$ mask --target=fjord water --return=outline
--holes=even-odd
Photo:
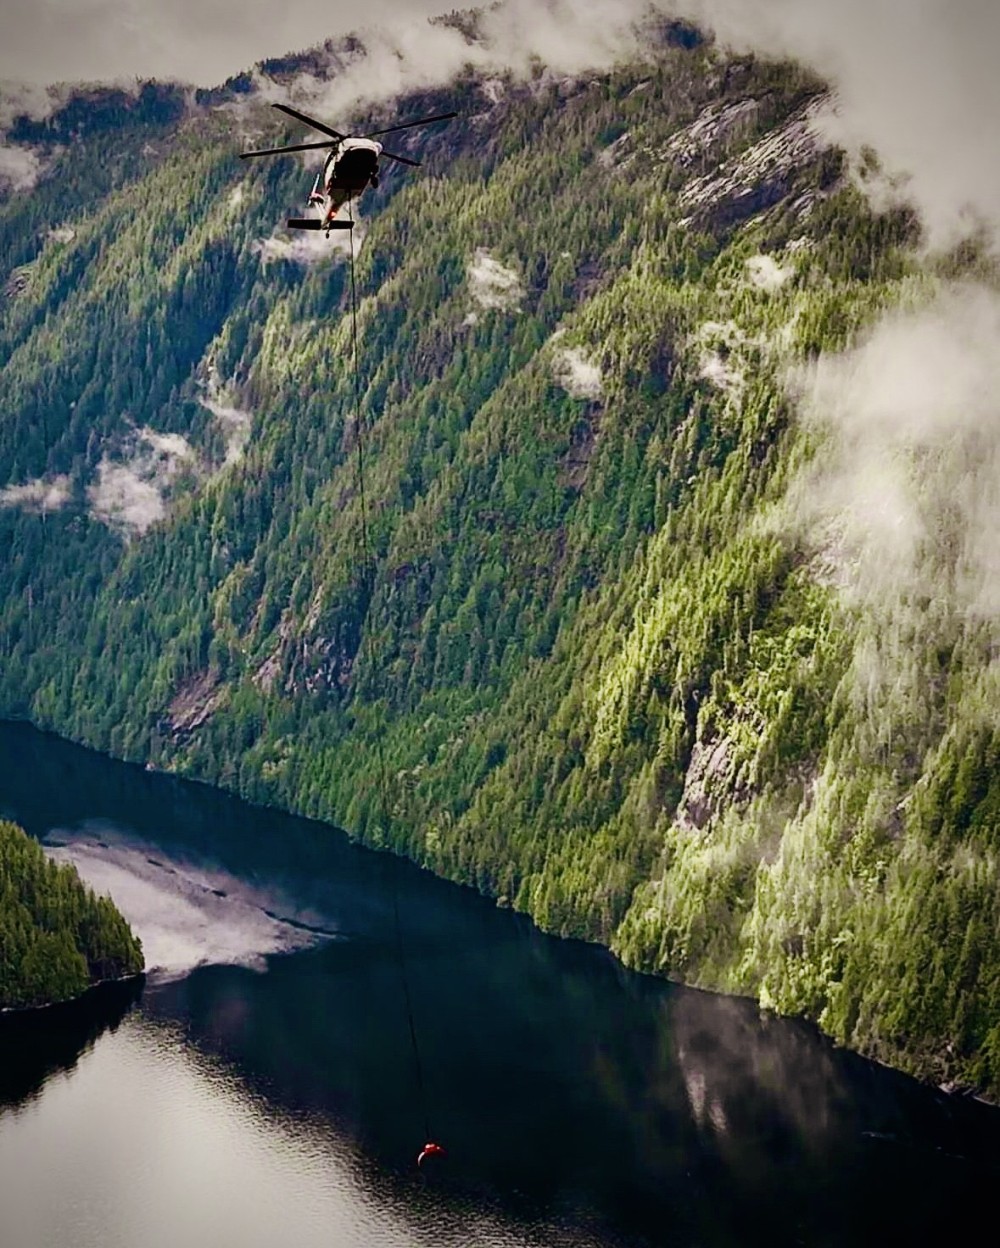
[[[748,1002],[697,993],[626,972],[603,950],[545,937],[522,918],[396,860],[359,849],[334,829],[252,807],[212,790],[109,761],[20,725],[0,725],[0,815],[15,819],[114,896],[144,939],[151,972],[144,988],[112,991],[71,1009],[0,1023],[0,1243],[5,1248],[243,1248],[357,1246],[823,1245],[955,1243],[958,1223],[992,1214],[1000,1171],[1000,1111],[952,1097],[833,1049],[805,1025],[764,1017]],[[394,935],[393,890],[398,898],[422,1070],[415,1069]],[[413,1163],[428,1126],[450,1154],[434,1175],[419,1175]]]

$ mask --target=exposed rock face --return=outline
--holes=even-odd
[[[628,162],[634,155],[634,140],[630,132],[626,131],[606,147],[598,156],[598,162],[606,168],[614,168]]]
[[[283,671],[289,672],[282,688],[286,695],[341,693],[349,684],[359,637],[351,635],[328,637],[321,629],[324,606],[322,590],[315,594],[303,621],[298,626],[291,612],[285,612],[277,630],[278,644],[253,675],[254,682],[262,692],[271,693]]]
[[[818,155],[821,147],[811,122],[817,107],[814,102],[778,130],[767,135],[738,156],[723,164],[716,172],[695,178],[682,189],[680,196],[681,206],[690,212],[692,221],[699,225],[731,226],[775,205],[790,193],[795,174]]]
[[[698,740],[693,747],[681,799],[677,809],[676,820],[679,825],[688,829],[703,830],[710,820],[730,799],[734,771],[735,751],[732,743],[725,735],[708,741]]]
[[[690,168],[700,157],[717,152],[731,140],[739,138],[750,129],[760,110],[760,103],[755,99],[750,98],[725,105],[711,105],[692,123],[678,132],[667,146],[664,156],[686,168]]]
[[[24,292],[30,284],[34,269],[34,265],[25,265],[13,270],[3,288],[3,294],[6,299],[13,299]]]
[[[627,130],[607,146],[598,156],[598,162],[608,169],[628,170],[639,158],[696,172],[700,168],[716,167],[729,151],[737,148],[754,126],[760,111],[760,102],[753,97],[727,104],[711,104],[691,123],[677,131],[665,146],[653,146],[643,143],[640,136]]]
[[[184,737],[194,732],[208,721],[220,703],[223,692],[218,673],[206,670],[184,684],[171,702],[166,715],[165,725],[175,738]]]
[[[281,666],[280,650],[274,650],[255,672],[253,678],[254,683],[260,691],[268,695],[272,692],[276,678],[280,672]]]
[[[570,446],[560,461],[558,481],[560,485],[578,492],[585,486],[589,467],[595,451],[600,433],[601,406],[592,402],[586,408],[572,430]]]
[[[285,611],[277,628],[277,645],[256,670],[252,678],[257,688],[266,694],[270,694],[283,667],[285,653],[292,640],[295,626],[291,612]]]
[[[308,692],[312,694],[332,692],[339,693],[348,687],[353,666],[353,655],[348,653],[335,639],[316,638],[311,640],[303,639],[299,644],[298,663],[286,683],[286,693]]]

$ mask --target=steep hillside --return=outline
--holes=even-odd
[[[186,773],[331,821],[530,912],[546,928],[608,942],[630,963],[812,1017],[839,1040],[934,1078],[967,1081],[1000,1095],[1000,919],[996,851],[996,709],[991,621],[932,591],[871,600],[850,592],[851,537],[804,506],[832,435],[795,414],[796,371],[863,341],[888,308],[913,317],[948,284],[983,267],[973,250],[921,266],[912,214],[873,211],[808,124],[824,87],[793,66],[725,58],[686,28],[668,27],[647,62],[575,79],[473,78],[395,102],[401,117],[458,107],[459,124],[402,140],[426,159],[422,172],[392,173],[363,201],[358,262],[360,387],[373,567],[362,552],[347,258],[336,242],[287,235],[280,224],[310,185],[296,158],[247,169],[234,156],[245,143],[300,133],[278,124],[248,78],[197,97],[153,86],[133,98],[76,100],[7,136],[34,151],[42,176],[0,207],[2,395],[0,399],[0,708],[121,756]],[[270,65],[279,82],[336,75],[335,52]],[[945,541],[932,551],[945,586],[961,555]],[[381,819],[379,754],[387,761],[391,811]]]
[[[34,1007],[72,999],[99,982],[140,974],[144,967],[141,945],[111,901],[97,896],[81,882],[75,868],[50,861],[38,844],[16,825],[0,819],[0,1009]]]

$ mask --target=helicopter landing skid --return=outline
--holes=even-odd
[[[353,222],[342,220],[336,220],[327,222],[314,218],[288,218],[286,227],[290,229],[315,230],[325,230],[328,234],[330,230],[349,230],[353,228]]]

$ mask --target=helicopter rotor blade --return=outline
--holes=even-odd
[[[321,122],[289,106],[279,103],[273,103],[272,107],[302,122],[311,128],[326,134],[339,141],[346,137],[341,133]]]
[[[420,166],[422,162],[407,157],[394,154],[383,149],[381,156],[397,162],[416,167]]]
[[[240,153],[240,158],[244,159],[253,157],[277,155],[293,152],[317,149],[331,148],[336,145],[334,141],[324,141],[292,145],[276,148],[254,150]]]
[[[411,121],[371,132],[363,137],[374,137],[399,131],[419,126],[427,125],[437,121],[450,119],[459,115],[456,111],[449,112]]]

